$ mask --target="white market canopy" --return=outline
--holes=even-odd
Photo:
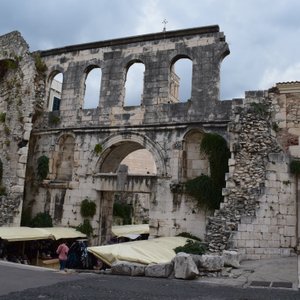
[[[137,238],[139,235],[144,234],[149,234],[149,225],[147,224],[140,224],[136,225],[128,225],[112,226],[112,234],[117,237],[124,237],[133,238],[131,237]]]
[[[43,228],[43,229],[48,231],[53,236],[55,240],[63,239],[76,238],[86,238],[87,236],[73,228],[69,227],[51,227],[47,228]]]
[[[20,241],[38,240],[45,239],[50,239],[57,240],[63,238],[86,238],[86,235],[81,233],[82,232],[77,231],[73,228],[56,227],[46,228],[37,228],[25,227],[0,227],[0,238],[9,242]]]
[[[178,237],[161,237],[155,239],[135,241],[110,245],[100,246],[88,247],[88,251],[93,254],[100,259],[110,266],[117,261],[123,261],[139,263],[143,264],[158,263],[166,263],[171,261],[176,255],[174,249],[179,246],[184,246],[188,238]]]

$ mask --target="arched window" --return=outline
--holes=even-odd
[[[170,93],[170,102],[174,103],[179,102],[185,102],[191,99],[192,83],[192,61],[188,58],[178,58],[171,66],[170,81],[169,85]]]
[[[85,86],[84,101],[83,108],[86,109],[97,108],[99,104],[100,98],[101,85],[102,73],[101,68],[94,66],[89,68],[88,69],[87,76],[85,82]]]
[[[139,62],[135,62],[128,68],[126,76],[125,89],[124,107],[125,106],[136,106],[141,105],[143,96],[144,84],[144,77],[145,67],[143,63]]]
[[[63,73],[57,73],[53,78],[51,82],[50,89],[49,99],[48,106],[48,110],[51,111],[56,111],[60,110],[61,97],[62,93]]]

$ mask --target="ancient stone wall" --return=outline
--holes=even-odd
[[[289,143],[285,133],[290,132],[295,132],[294,128],[298,126],[297,117],[290,118],[290,113],[282,113],[288,107],[293,107],[293,111],[297,111],[299,95],[281,95],[270,90],[269,92],[248,92],[242,106],[235,106],[233,119],[229,126],[232,157],[229,161],[229,172],[226,179],[226,187],[223,192],[225,197],[221,207],[209,221],[207,236],[211,251],[220,251],[226,247],[238,248],[248,258],[253,259],[291,254],[296,246],[296,215],[295,182],[289,171],[290,155],[285,149],[289,149]]]
[[[19,225],[21,216],[27,158],[28,154],[28,140],[29,142],[32,126],[32,118],[34,114],[36,104],[39,98],[36,94],[36,88],[38,84],[35,80],[36,72],[35,63],[27,44],[18,32],[13,32],[0,37],[0,112],[1,116],[0,129],[0,156],[3,166],[3,178],[0,184],[2,188],[0,198],[0,225],[8,224]]]
[[[130,193],[132,198],[142,193],[140,202],[149,201],[149,220],[151,236],[171,236],[186,231],[203,238],[205,234],[211,251],[218,252],[225,248],[239,248],[249,259],[279,255],[289,255],[296,245],[296,225],[295,178],[289,174],[290,157],[300,158],[299,135],[299,83],[278,84],[276,88],[266,91],[247,92],[245,98],[231,101],[219,101],[220,62],[229,52],[224,35],[217,26],[206,27],[152,34],[54,49],[40,52],[42,59],[29,53],[27,44],[17,32],[0,37],[0,137],[0,158],[3,165],[3,177],[0,187],[0,225],[20,225],[21,210],[34,216],[40,212],[48,212],[52,217],[55,225],[76,226],[84,222],[80,212],[81,202],[87,198],[96,203],[96,214],[90,221],[93,228],[93,244],[105,243],[111,236],[112,215],[115,193]],[[182,188],[184,182],[202,174],[210,174],[208,158],[200,150],[201,137],[207,132],[219,133],[227,140],[231,151],[223,203],[213,215],[198,208],[194,200],[183,193]],[[143,63],[145,67],[143,93],[138,106],[125,106],[125,85],[128,68],[136,62]],[[180,80],[174,76],[173,65],[179,58],[188,58],[193,63],[191,100],[179,103],[175,94]],[[142,149],[151,155],[155,171],[138,174],[129,174],[121,171],[120,165],[128,155]],[[102,70],[101,87],[99,103],[94,109],[84,109],[85,80],[89,72],[96,67]],[[63,73],[60,110],[51,111],[51,82],[57,73]],[[38,178],[37,160],[43,156],[49,157],[49,171],[45,179]],[[135,218],[142,222],[143,212]]]

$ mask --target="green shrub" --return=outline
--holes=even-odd
[[[263,103],[258,103],[254,102],[250,103],[250,105],[251,108],[254,112],[262,117],[263,117],[267,116],[269,112],[268,113],[268,108],[267,104]]]
[[[10,70],[15,70],[18,66],[18,62],[10,59],[0,60],[0,80],[1,80],[5,77],[6,73]]]
[[[76,227],[76,230],[87,235],[89,238],[92,235],[93,231],[93,229],[91,225],[89,220],[87,219],[85,219],[81,224]]]
[[[43,74],[47,71],[47,67],[45,63],[43,62],[39,53],[34,53],[33,55],[35,63],[36,69],[38,73]]]
[[[188,180],[185,184],[185,192],[190,195],[194,197],[197,201],[199,207],[210,209],[218,209],[222,200],[222,190],[225,185],[225,173],[228,172],[228,160],[230,157],[230,152],[227,146],[226,140],[221,136],[217,134],[213,133],[206,133],[203,138],[201,142],[200,148],[207,156],[209,161],[210,169],[210,176],[204,175],[203,174],[191,180]]]
[[[32,219],[31,223],[31,227],[53,227],[52,219],[50,215],[46,212],[40,212]]]
[[[7,195],[6,192],[6,188],[0,184],[0,196],[4,196]]]
[[[96,211],[96,204],[95,202],[90,200],[87,198],[81,202],[80,212],[82,217],[86,218],[91,217],[91,218],[95,215]]]
[[[292,160],[290,164],[290,171],[291,173],[297,175],[297,177],[300,173],[300,160]]]
[[[44,156],[40,156],[37,161],[38,166],[37,167],[37,172],[38,178],[39,180],[43,180],[47,177],[49,170],[49,158],[47,156],[43,155]]]
[[[31,217],[31,213],[29,209],[23,209],[21,217],[21,226],[29,226],[30,228],[32,220]]]
[[[3,175],[3,163],[1,159],[0,160],[0,185],[2,183]]]
[[[60,117],[51,112],[49,115],[49,123],[53,125],[58,125],[60,122]]]
[[[202,240],[198,237],[187,232],[183,232],[179,234],[176,236],[184,237],[190,239],[196,240],[201,242]]]
[[[98,155],[102,152],[102,145],[100,144],[96,144],[94,148],[94,152]]]
[[[115,202],[113,206],[113,216],[119,217],[123,219],[123,225],[128,225],[132,223],[132,218],[131,220],[132,212],[132,207],[131,205],[117,202]]]
[[[6,113],[4,112],[0,112],[0,123],[4,123],[6,119]]]
[[[204,254],[206,250],[206,246],[198,241],[196,241],[188,239],[185,244],[186,245],[177,247],[174,249],[175,253],[184,252],[184,253],[200,255]]]
[[[200,176],[186,182],[185,185],[185,189],[186,193],[194,198],[197,202],[197,206],[200,208],[206,209],[210,209],[212,210],[218,208],[219,204],[219,196],[213,184],[212,180],[209,176],[205,175]]]

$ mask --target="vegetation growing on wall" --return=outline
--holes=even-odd
[[[259,103],[254,102],[250,103],[250,105],[251,108],[254,112],[262,117],[264,117],[268,115],[269,113],[268,109],[268,105],[265,103]]]
[[[39,53],[34,53],[33,56],[35,63],[36,69],[38,73],[43,74],[47,71],[47,67],[45,63],[43,62]]]
[[[191,234],[192,233],[185,232],[183,232],[179,234],[176,236],[184,237],[190,239],[196,240],[201,242],[202,240],[196,236]]]
[[[99,155],[102,151],[102,145],[100,144],[96,144],[94,148],[94,153],[95,151],[96,155]]]
[[[80,233],[86,234],[89,238],[92,235],[93,231],[93,229],[91,225],[89,220],[88,219],[84,219],[83,223],[82,223],[76,227],[76,230],[82,232]]]
[[[4,112],[0,112],[0,123],[4,123],[6,119],[6,113]]]
[[[210,168],[210,176],[204,175],[203,174],[191,180],[188,180],[185,185],[185,189],[186,193],[190,195],[197,200],[198,206],[202,208],[211,210],[219,208],[220,203],[222,200],[222,188],[225,187],[225,174],[228,170],[228,160],[230,156],[230,152],[227,146],[226,140],[221,136],[217,134],[213,133],[206,133],[202,139],[200,148],[208,157]]]
[[[1,159],[0,160],[0,185],[2,183],[3,173],[3,163]]]
[[[18,62],[10,59],[0,60],[0,81],[5,77],[6,73],[10,70],[15,70],[18,66]]]
[[[87,198],[81,202],[80,212],[82,217],[87,218],[91,217],[91,218],[95,215],[96,211],[96,204],[95,202],[90,200]]]
[[[87,198],[85,198],[81,203],[80,210],[81,216],[84,218],[83,223],[82,223],[76,227],[76,231],[77,230],[85,234],[89,237],[92,235],[93,231],[93,229],[89,219],[87,218],[93,218],[96,212],[96,204],[95,202],[90,200]]]
[[[188,239],[185,245],[174,248],[175,253],[183,252],[186,253],[190,254],[201,255],[205,253],[206,251],[206,246],[202,243],[198,241],[194,240]]]
[[[292,160],[290,164],[290,171],[291,173],[297,175],[295,176],[299,176],[300,174],[300,161],[298,160]]]
[[[113,209],[113,216],[118,217],[123,219],[123,225],[128,225],[132,223],[132,206],[128,204],[124,203],[114,202]]]
[[[58,125],[60,122],[60,117],[57,115],[55,114],[58,112],[53,112],[49,113],[49,124],[54,125]]]
[[[37,167],[37,172],[38,178],[39,180],[43,180],[46,179],[47,176],[49,171],[49,158],[47,156],[43,155],[44,156],[40,156],[37,161],[38,166]]]
[[[2,185],[3,173],[3,164],[1,158],[0,160],[0,196],[4,195],[6,194],[6,190],[4,186]]]
[[[40,212],[31,220],[30,225],[32,227],[53,227],[52,219],[48,212]]]

